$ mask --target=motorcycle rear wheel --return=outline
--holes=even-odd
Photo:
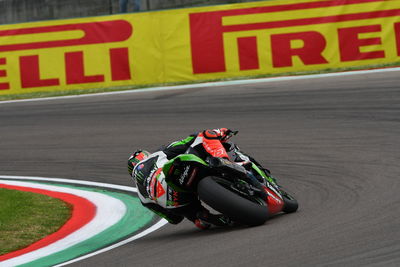
[[[257,226],[265,223],[269,216],[268,207],[249,200],[228,189],[217,182],[219,178],[218,177],[208,176],[199,181],[197,190],[199,198],[212,208],[221,213],[227,216],[234,221],[249,226]]]

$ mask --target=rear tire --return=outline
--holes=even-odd
[[[199,181],[197,189],[199,198],[215,210],[227,216],[234,221],[245,225],[252,226],[260,225],[265,223],[269,216],[268,207],[253,202],[231,191],[219,184],[215,180],[217,177],[208,176]]]

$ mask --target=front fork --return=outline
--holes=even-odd
[[[276,179],[270,175],[268,175],[265,173],[254,164],[252,169],[248,172],[248,176],[252,182],[252,183],[258,190],[262,189],[262,194],[258,194],[265,200],[271,210],[272,213],[276,213],[282,210],[284,202],[283,201],[283,197],[279,187],[276,182]],[[260,176],[259,180],[253,172],[253,171]]]
[[[254,174],[250,171],[247,171],[247,175],[249,179],[250,184],[253,186],[254,191],[256,191],[261,198],[267,200],[268,198],[268,193],[266,192],[264,187]]]

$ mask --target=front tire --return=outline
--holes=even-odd
[[[252,226],[260,225],[265,223],[269,216],[268,207],[251,201],[233,192],[216,182],[217,177],[208,176],[199,181],[197,191],[200,199],[217,211],[227,216],[234,221],[238,222],[245,225]]]
[[[282,211],[286,213],[291,213],[296,212],[298,208],[298,204],[297,200],[292,197],[292,196],[287,193],[283,191],[282,190],[283,195],[282,193],[284,204],[284,206]]]

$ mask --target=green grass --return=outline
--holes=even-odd
[[[172,86],[190,84],[196,84],[208,82],[227,81],[249,79],[266,78],[286,76],[296,76],[329,73],[361,70],[382,68],[395,67],[400,67],[400,62],[395,62],[393,63],[382,64],[359,66],[355,67],[341,68],[331,68],[315,71],[308,71],[292,72],[277,74],[265,74],[249,76],[236,77],[220,79],[193,81],[180,82],[170,83],[154,84],[139,86],[126,86],[118,87],[100,88],[76,90],[70,90],[50,92],[42,92],[22,94],[18,94],[0,95],[0,101],[27,99],[62,96],[77,95],[99,93],[105,92],[122,91],[136,89],[155,87],[164,86]]]
[[[33,243],[58,230],[71,216],[71,208],[63,201],[45,195],[13,190],[4,189],[0,188],[0,255],[24,248]]]

